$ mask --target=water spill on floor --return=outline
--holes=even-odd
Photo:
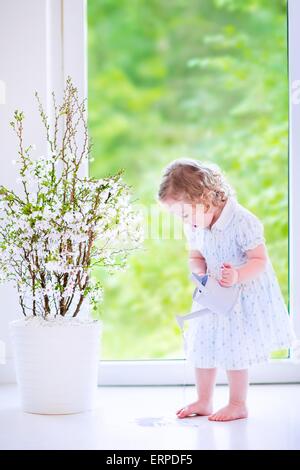
[[[183,419],[174,418],[172,417],[160,416],[158,417],[143,417],[135,418],[132,422],[140,426],[145,427],[152,427],[175,426],[184,426],[199,427],[200,424],[203,423],[203,417],[195,417]]]

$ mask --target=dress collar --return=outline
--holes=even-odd
[[[228,198],[225,204],[219,217],[209,230],[216,230],[214,229],[221,230],[221,231],[225,229],[231,220],[232,218],[238,203],[235,197],[233,196],[228,196]]]

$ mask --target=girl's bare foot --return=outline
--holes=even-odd
[[[179,409],[176,413],[178,418],[183,418],[195,416],[199,415],[200,416],[207,416],[211,414],[213,409],[212,404],[213,403],[201,400],[192,403],[183,408]]]
[[[227,421],[245,418],[249,417],[248,416],[248,412],[247,408],[245,404],[233,404],[229,403],[229,404],[208,417],[208,420],[215,421]]]

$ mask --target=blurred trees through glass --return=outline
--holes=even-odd
[[[88,0],[88,88],[89,126],[93,144],[93,160],[90,164],[90,174],[100,178],[124,168],[126,182],[131,185],[135,200],[150,207],[155,204],[162,170],[171,160],[185,156],[218,163],[235,189],[239,201],[258,216],[264,224],[268,250],[279,280],[285,299],[288,304],[288,98],[286,1],[282,0],[169,0]],[[102,359],[154,359],[183,357],[181,336],[174,315],[186,313],[190,310],[193,287],[188,277],[186,240],[147,239],[144,248],[130,257],[128,271],[109,276],[98,270],[95,274],[103,283],[106,297],[97,314],[104,322]],[[285,357],[288,351],[275,352],[272,357]]]

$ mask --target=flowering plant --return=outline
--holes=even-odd
[[[24,114],[16,110],[11,125],[18,137],[18,158],[20,191],[14,191],[0,185],[0,281],[13,281],[18,291],[20,305],[24,315],[59,316],[77,316],[86,297],[94,309],[102,297],[102,285],[91,276],[91,269],[95,266],[102,266],[110,272],[126,267],[129,252],[139,247],[142,241],[141,217],[139,212],[134,210],[131,200],[130,188],[122,180],[123,170],[114,175],[99,179],[84,176],[91,150],[87,128],[85,102],[80,100],[76,89],[68,77],[61,104],[58,104],[53,92],[53,119],[47,116],[37,93],[38,108],[45,131],[48,149],[46,157],[32,158],[33,146],[24,146],[23,131]]]

